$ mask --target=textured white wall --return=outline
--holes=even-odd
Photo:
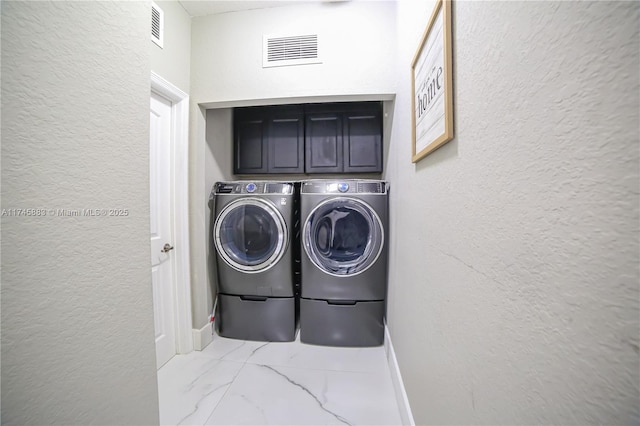
[[[202,204],[206,214],[210,214],[208,202],[209,192],[215,182],[219,180],[229,180],[233,178],[232,161],[232,115],[232,110],[228,108],[207,110],[206,115],[205,176],[204,181],[206,198]],[[216,280],[215,259],[215,250],[207,243],[206,250],[208,270],[207,301],[207,307],[211,309]],[[207,241],[211,241],[211,224],[208,217],[205,224],[205,233],[207,237]]]
[[[350,100],[357,98],[388,99],[395,89],[395,67],[392,60],[395,56],[395,3],[390,1],[370,2],[346,2],[270,8],[199,17],[192,19],[190,174],[190,228],[191,232],[193,325],[197,330],[205,325],[212,307],[211,291],[213,274],[209,249],[209,210],[207,203],[212,182],[232,178],[232,139],[230,110],[226,107],[241,105],[316,101],[329,96],[333,99]],[[262,35],[304,34],[314,30],[320,34],[323,64],[262,69]],[[213,105],[221,109],[215,112],[206,111],[198,105]]]
[[[150,6],[148,2],[26,2],[2,1],[2,208],[82,209],[125,208],[130,213],[125,217],[58,217],[49,209],[45,217],[2,216],[2,422],[11,424],[158,424],[158,409],[149,249],[148,143],[149,103],[149,26]]]
[[[639,406],[639,180],[639,2],[454,2],[454,63],[455,139],[414,166],[410,160],[410,63],[433,5],[404,0],[398,4],[398,91],[387,176],[391,183],[391,247],[389,325],[416,423],[423,424],[639,424]]]
[[[393,93],[395,86],[393,62],[389,60],[395,53],[395,9],[393,1],[342,2],[271,8],[221,14],[194,18],[192,22],[192,85],[194,101],[201,103],[262,99],[359,94]],[[262,68],[262,35],[302,35],[310,32],[319,33],[320,53],[323,60],[322,64],[287,67]]]
[[[189,220],[190,236],[192,321],[193,329],[199,330],[208,324],[212,308],[212,290],[209,282],[210,276],[209,260],[207,254],[210,241],[207,231],[210,211],[207,202],[211,188],[207,186],[206,165],[216,161],[208,152],[206,137],[206,110],[195,103],[191,96],[190,109],[189,184]]]
[[[191,42],[191,18],[179,2],[174,0],[168,1],[156,1],[157,6],[164,11],[164,38],[163,49],[150,40],[151,48],[151,70],[155,72],[188,94],[190,87],[190,64]]]

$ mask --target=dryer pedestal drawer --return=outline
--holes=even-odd
[[[336,304],[323,300],[306,299],[302,298],[300,302],[300,341],[305,343],[328,346],[355,347],[380,346],[384,343],[384,301],[374,301],[342,302]]]
[[[295,297],[283,298],[275,298],[218,294],[218,300],[215,317],[215,324],[216,330],[220,336],[236,339],[275,342],[295,341],[296,326],[295,303]]]

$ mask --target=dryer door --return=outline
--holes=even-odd
[[[277,263],[283,255],[286,249],[288,240],[288,230],[284,219],[279,211],[267,200],[251,197],[237,199],[225,207],[219,214],[215,222],[213,234],[216,249],[220,257],[231,267],[244,273],[253,273],[265,271]]]
[[[384,244],[384,232],[380,219],[372,207],[363,201],[358,199],[346,197],[338,197],[323,201],[310,213],[304,225],[303,232],[303,246],[310,260],[323,271],[334,276],[352,276],[364,272],[378,259]]]

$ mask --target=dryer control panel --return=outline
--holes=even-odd
[[[366,180],[346,180],[342,181],[332,180],[312,180],[304,182],[301,189],[301,193],[314,194],[312,193],[323,194],[383,194],[387,193],[388,185],[386,181]]]

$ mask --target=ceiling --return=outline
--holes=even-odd
[[[328,0],[275,0],[244,1],[236,0],[217,0],[213,1],[207,0],[182,0],[180,2],[184,8],[191,17],[202,16],[237,11],[287,6],[299,4],[317,3],[326,1]]]

